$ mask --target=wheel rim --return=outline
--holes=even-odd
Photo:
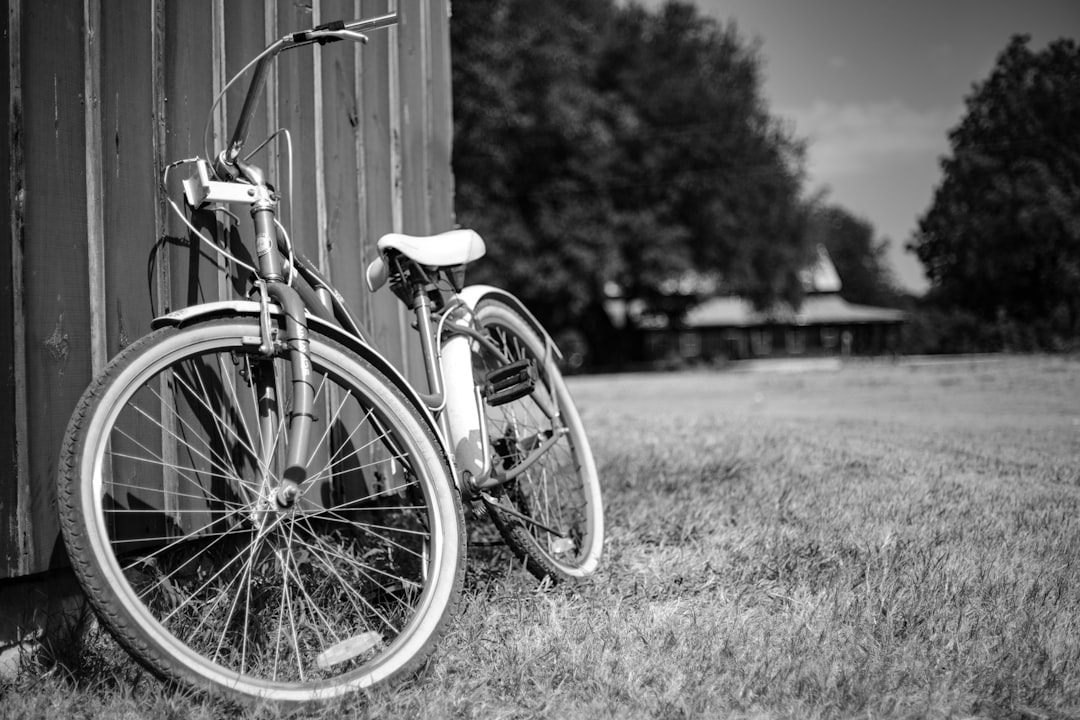
[[[515,479],[502,486],[499,498],[500,504],[509,502],[516,512],[529,517],[531,521],[506,512],[501,513],[504,522],[515,523],[527,533],[530,543],[563,573],[573,576],[585,575],[595,570],[603,531],[594,504],[599,493],[595,470],[582,429],[566,388],[552,360],[544,357],[544,349],[538,338],[525,339],[524,331],[491,310],[481,314],[482,322],[509,361],[527,358],[535,363],[539,375],[534,394],[494,407],[484,405],[495,469],[508,470],[547,441],[552,445],[538,460]],[[495,369],[500,361],[489,353],[482,353],[485,370]],[[559,416],[553,422],[544,411],[544,406],[558,408]]]
[[[176,346],[143,371],[114,384],[117,397],[102,399],[115,408],[105,424],[109,437],[87,437],[94,482],[85,503],[101,532],[90,533],[107,576],[124,578],[116,594],[135,622],[195,675],[250,695],[301,702],[379,681],[401,669],[424,643],[446,602],[456,554],[444,552],[446,496],[410,432],[380,396],[367,393],[359,380],[346,380],[346,356],[314,342],[316,415],[310,476],[293,506],[281,509],[271,493],[284,452],[285,420],[257,422],[260,399],[247,384],[264,362],[239,343],[223,351],[218,336],[201,343]],[[276,399],[287,414],[289,382],[277,382]]]

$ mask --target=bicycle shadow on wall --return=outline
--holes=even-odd
[[[187,278],[184,289],[184,307],[193,306],[214,298],[222,300],[235,299],[247,299],[248,279],[219,255],[205,247],[202,240],[190,229],[186,236],[162,235],[150,250],[147,260],[147,287],[151,317],[157,317],[163,310],[167,312],[179,309],[170,305],[177,296],[175,287],[167,301],[170,307],[163,309],[157,307],[159,270],[160,266],[159,255],[176,249],[170,260],[167,255],[165,265],[172,270],[172,265],[183,257],[183,249],[187,249]],[[215,212],[207,209],[189,209],[191,223],[195,229],[214,240],[237,259],[250,265],[257,264],[246,245],[237,223],[231,223],[226,227],[221,224]],[[202,286],[211,279],[219,277],[224,272],[233,297],[219,297],[218,285],[213,285],[208,289]],[[173,271],[169,283],[175,282],[177,276]],[[219,239],[223,237],[227,238],[223,244]]]

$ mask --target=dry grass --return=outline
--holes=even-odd
[[[313,715],[327,717],[599,718],[612,717],[923,717],[1062,718],[1080,714],[1080,362],[1050,358],[1013,358],[940,365],[856,365],[837,373],[644,375],[577,379],[572,386],[591,432],[607,496],[608,543],[604,565],[593,581],[577,587],[539,588],[499,551],[473,554],[464,612],[420,678]],[[0,715],[16,717],[215,717],[226,709],[172,693],[122,662],[102,639],[70,673],[30,674],[4,687]],[[274,710],[249,713],[274,718]]]

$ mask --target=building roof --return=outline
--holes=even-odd
[[[800,278],[804,291],[808,293],[819,292],[823,293],[840,292],[842,285],[840,277],[824,245],[819,243],[816,247],[816,253],[814,261],[800,272]]]
[[[749,327],[773,323],[803,325],[882,323],[896,323],[904,321],[904,313],[898,310],[853,304],[846,301],[834,293],[810,295],[804,298],[801,308],[796,312],[789,306],[784,304],[763,312],[755,310],[749,301],[736,297],[714,297],[691,309],[686,315],[685,325],[693,328],[716,327]]]

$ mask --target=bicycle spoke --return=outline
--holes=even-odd
[[[331,416],[326,422],[326,427],[319,439],[312,448],[306,463],[309,467],[322,446],[326,441],[339,417],[341,412],[347,401],[351,396],[351,393],[346,393]],[[327,378],[323,376],[314,395],[312,404],[315,408],[319,401],[326,383]]]
[[[369,611],[379,618],[385,625],[396,633],[400,631],[397,627],[365,597],[357,593],[357,597],[363,605],[367,607]],[[326,543],[322,538],[315,536],[318,546],[334,557],[352,562]],[[341,579],[342,587],[349,587],[335,567],[319,554],[315,553],[331,574]],[[353,563],[358,572],[389,595],[392,595],[387,588],[379,583],[365,573],[362,567]]]
[[[196,449],[191,446],[189,442],[175,434],[172,430],[158,423],[158,425],[180,445],[195,453],[212,467],[216,467],[227,474],[231,468],[217,465],[215,461],[205,455],[198,453]],[[179,470],[187,468],[174,464],[166,463],[163,458],[157,457],[153,451],[124,430],[117,427],[115,431],[128,440],[147,452],[150,456],[159,461],[163,467]],[[242,482],[236,473],[221,476],[228,479]],[[141,414],[155,422],[158,421],[140,408],[135,407]],[[211,474],[193,467],[192,471],[198,474]],[[191,478],[181,475],[190,482],[197,485],[202,485]],[[117,453],[110,453],[114,456],[120,455]]]
[[[244,608],[244,628],[241,659],[241,673],[245,664],[249,622],[251,609],[250,602],[251,576],[259,549],[265,540],[280,523],[280,519],[259,529],[248,548],[247,558],[242,569],[234,576],[245,583],[246,593]],[[224,621],[214,656],[215,662],[219,655],[225,639],[225,633],[230,623],[239,599],[239,594],[237,594]],[[229,581],[225,588],[231,587],[233,581]],[[203,617],[208,618],[209,614]]]
[[[200,436],[199,432],[168,402],[161,395],[158,390],[150,387],[150,392],[154,395],[161,407],[167,409],[172,415],[192,436],[200,439],[211,454],[216,454],[212,445]],[[172,428],[167,428],[159,421],[155,415],[149,413],[137,406],[133,406],[137,411],[152,422],[156,424],[180,444],[192,450],[189,439],[180,437]],[[200,457],[212,465],[220,463],[220,467],[225,467],[228,463],[227,459],[219,456],[214,459],[200,453]]]
[[[352,583],[345,580],[333,565],[329,563],[318,553],[313,553],[313,556],[325,567],[328,577],[336,577],[339,582],[339,586],[351,603],[354,611],[358,617],[365,615],[360,606],[355,603],[358,598],[361,603],[366,603],[365,598],[354,588]],[[324,547],[325,542],[319,544]],[[319,536],[313,535],[317,540]]]
[[[177,547],[192,540],[194,536],[186,536],[182,538],[163,537],[155,538],[161,540],[174,540],[170,544],[162,547],[147,555],[140,556],[130,563],[120,568],[125,572],[136,569],[137,565],[145,564],[149,561],[155,561]],[[246,528],[234,527],[223,532],[215,533],[202,533],[195,537],[201,540],[213,539],[202,552],[208,552],[224,538],[246,532]],[[180,571],[193,561],[197,560],[199,556],[191,556],[185,562],[170,572],[166,579]],[[114,546],[122,541],[114,541]],[[141,539],[137,542],[145,542],[145,539]]]
[[[202,393],[201,397],[209,415],[213,420],[213,425],[217,432],[218,438],[222,449],[229,447],[229,443],[226,439],[223,428],[227,429],[240,445],[247,449],[250,455],[253,448],[248,440],[241,438],[231,425],[226,425],[223,417],[219,417],[217,408],[210,407],[208,400],[210,396],[203,373],[194,367],[194,363],[190,363],[194,374],[198,380]],[[228,374],[223,370],[221,374],[221,380],[223,387],[225,383],[225,378]],[[227,412],[226,403],[222,403],[220,409],[224,416]],[[220,362],[220,354],[216,355]]]
[[[144,557],[153,557],[174,548],[179,544],[187,541],[194,537],[205,538],[222,536],[232,533],[236,529],[231,529],[222,533],[206,533],[201,531],[239,515],[243,508],[237,508],[223,516],[215,519],[181,538],[170,535],[164,536],[146,536],[135,539],[120,540],[110,539],[112,545],[166,541],[171,540],[173,542]],[[128,570],[130,566],[122,568]]]
[[[378,574],[384,575],[389,578],[404,584],[416,585],[418,584],[414,581],[399,575],[394,575],[370,564],[344,555],[328,544],[318,535],[316,535],[305,517],[303,521],[308,528],[312,533],[313,540],[319,543],[320,547],[324,547],[336,557],[347,562],[354,565],[358,568],[364,568]],[[423,559],[423,553],[413,553],[414,556]],[[308,547],[314,549],[315,546],[308,544]]]
[[[292,570],[297,586],[311,613],[318,616],[325,628],[330,632],[334,639],[334,643],[340,641],[340,638],[334,630],[334,623],[328,618],[308,591],[304,584],[300,569],[292,555],[290,555]],[[321,647],[325,648],[328,644],[316,624],[315,631],[319,638]]]
[[[200,500],[204,502],[213,501],[229,507],[245,507],[240,503],[221,498],[169,490],[168,495],[174,498],[186,498]],[[167,491],[148,488],[141,485],[111,481],[107,484],[112,488],[124,488],[166,494]],[[104,512],[114,513],[119,512],[126,512],[137,513],[150,511],[141,509],[109,509]],[[209,508],[199,509],[178,509],[170,510],[169,513],[202,512],[207,512]]]
[[[239,411],[242,407],[236,388],[235,382],[236,376],[236,372],[229,372],[224,362],[223,353],[218,353],[217,356],[222,377],[227,377],[231,379],[228,383],[224,383],[227,388],[231,390],[233,407],[237,408],[237,414],[243,426],[244,434],[249,440],[248,444],[249,450],[253,448],[254,443],[250,440],[253,436],[249,427],[246,413]],[[248,356],[244,355],[244,362],[248,363]],[[247,382],[250,387],[253,383]],[[258,407],[253,404],[253,408]]]
[[[184,378],[179,375],[179,373],[174,372],[173,375],[181,385],[185,387],[191,395],[195,397],[210,416],[216,420],[219,419],[215,411],[206,398],[199,396],[195,389],[188,384]],[[255,456],[254,448],[249,445],[237,434],[233,428],[225,425],[224,429],[228,431],[239,445],[245,449],[251,456]],[[215,424],[221,432],[223,424],[215,422]],[[223,442],[223,446],[228,444]]]
[[[352,520],[341,517],[335,513],[328,512],[326,513],[311,513],[307,516],[355,528],[362,527],[373,531],[377,530],[381,530],[423,537],[427,537],[431,534],[426,531],[412,530],[404,528],[393,527],[357,520]],[[379,511],[387,510],[391,508],[378,507]]]
[[[172,463],[168,463],[161,459],[141,457],[117,452],[111,452],[110,457],[130,460],[159,466],[165,469],[174,470],[187,481],[199,488],[205,489],[205,485],[179,471],[186,471],[228,481],[235,481],[245,489],[251,489],[247,483],[233,475],[227,475],[209,472],[192,467],[182,466]],[[122,487],[145,490],[151,489],[145,486],[122,483],[111,480],[107,482],[110,487]],[[195,496],[173,491],[168,494],[174,497],[201,497],[208,500],[205,496]],[[230,502],[214,495],[213,499],[225,503]]]
[[[299,647],[299,642],[298,633],[296,625],[295,613],[293,609],[292,597],[289,591],[289,586],[287,572],[287,565],[285,561],[281,556],[283,550],[279,549],[278,554],[279,566],[281,570],[282,582],[282,592],[285,596],[289,614],[290,627],[292,628],[291,636],[293,643],[293,648],[300,680],[304,681],[304,672],[302,664],[302,656]],[[291,544],[291,532],[290,537],[286,542],[286,547]]]
[[[239,556],[235,556],[230,559],[212,575],[198,588],[192,593],[188,600],[180,606],[176,608],[165,617],[161,621],[164,626],[175,614],[190,602],[192,598],[202,593],[208,587],[222,574],[236,563]]]
[[[358,423],[342,443],[341,446],[322,468],[313,474],[305,481],[305,485],[313,484],[330,473],[334,465],[339,465],[355,457],[372,446],[377,442],[386,440],[386,433],[376,436],[363,445],[353,450],[347,455],[338,458],[338,454],[361,428],[362,424]],[[360,465],[349,469],[362,470],[377,465],[391,459],[401,462],[403,466],[407,465],[405,456],[392,456]],[[372,413],[369,411],[365,418],[370,417]]]
[[[383,537],[369,529],[369,524],[365,523],[360,523],[343,518],[335,514],[331,513],[331,517],[366,533],[377,538]],[[389,544],[407,553],[420,557],[420,554],[388,538],[382,538]],[[416,532],[417,535],[425,535],[428,533]],[[380,527],[378,526],[370,526],[373,527]]]

